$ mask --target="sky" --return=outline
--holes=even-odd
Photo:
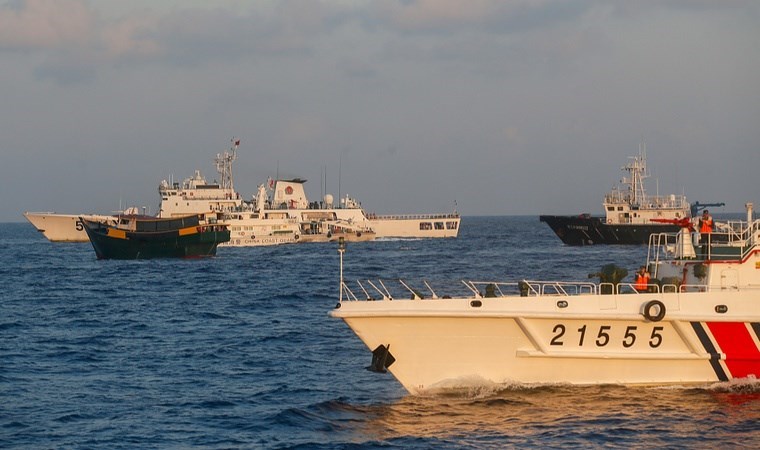
[[[746,202],[760,203],[760,2],[753,0],[634,1],[474,0],[277,0],[162,0],[0,0],[0,222],[23,222],[23,212],[106,213],[132,204],[156,213],[160,180],[182,180],[198,169],[210,180],[217,178],[213,158],[230,147],[231,139],[241,139],[234,168],[235,188],[247,199],[270,177],[307,179],[306,190],[313,201],[326,192],[357,198],[368,212],[405,214],[459,211],[463,216],[602,213],[601,199],[625,174],[620,170],[645,142],[650,173],[648,194],[685,194],[690,201],[727,203],[714,212],[741,212]]]

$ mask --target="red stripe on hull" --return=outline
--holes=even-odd
[[[756,376],[760,379],[760,351],[751,336],[746,324],[739,322],[711,322],[706,324],[720,348],[721,352],[725,354],[725,364],[730,373],[731,378],[745,378],[751,375]]]

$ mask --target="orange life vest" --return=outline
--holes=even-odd
[[[649,278],[650,278],[647,274],[641,275],[643,274],[637,273],[636,276],[635,284],[634,286],[637,291],[644,291],[648,289]]]
[[[713,221],[712,217],[708,217],[708,219],[700,219],[700,233],[712,233],[713,229]]]

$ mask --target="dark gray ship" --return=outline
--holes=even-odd
[[[679,226],[672,223],[658,222],[664,220],[676,221],[696,216],[699,210],[709,206],[723,206],[723,203],[703,204],[697,203],[690,205],[687,201],[685,195],[647,195],[644,186],[644,180],[650,176],[647,171],[645,150],[640,148],[638,156],[630,157],[630,162],[621,168],[629,174],[603,198],[605,217],[583,214],[571,216],[541,215],[538,220],[546,223],[565,244],[574,246],[604,244],[635,245],[648,244],[650,235],[657,233],[672,233],[679,231]]]

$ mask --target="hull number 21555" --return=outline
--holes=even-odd
[[[577,334],[568,331],[564,324],[556,324],[553,329],[553,337],[550,342],[550,345],[557,346],[572,345],[576,342],[579,347],[594,345],[597,347],[604,347],[611,343],[615,344],[612,335],[617,334],[613,332],[613,327],[609,325],[604,325],[600,326],[597,334],[593,334],[596,330],[584,325],[576,330]],[[626,326],[625,331],[620,342],[624,348],[631,348],[636,344],[639,337],[638,327],[634,325]],[[650,335],[646,337],[649,348],[657,348],[662,344],[663,340],[662,332],[665,327],[659,326],[654,326]]]

